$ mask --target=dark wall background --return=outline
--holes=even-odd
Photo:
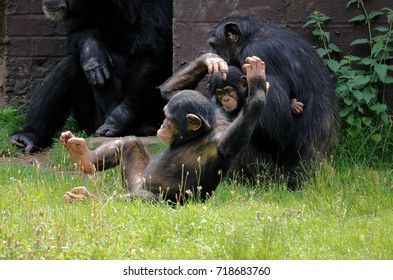
[[[353,49],[349,47],[350,42],[357,38],[366,37],[364,26],[358,26],[348,23],[348,19],[360,13],[355,7],[346,8],[347,0],[341,0],[319,1],[311,0],[174,0],[174,52],[173,57],[175,70],[203,52],[210,51],[210,48],[206,42],[216,24],[227,15],[234,12],[255,13],[268,22],[281,25],[294,31],[312,41],[313,45],[319,43],[310,35],[311,29],[303,29],[303,25],[312,11],[318,10],[329,16],[331,20],[327,26],[327,30],[331,32],[331,41],[338,45],[345,53],[352,52],[361,52],[361,49]],[[41,8],[41,0],[0,0],[0,37],[1,41],[0,46],[0,67],[4,51],[4,71],[0,70],[0,102],[25,107],[34,87],[46,76],[49,71],[65,53],[64,27],[51,22],[44,17]],[[366,6],[369,11],[392,6],[392,0],[366,0]],[[392,90],[386,97],[391,107],[393,107]],[[5,85],[1,94],[1,84]]]
[[[28,101],[33,88],[46,76],[48,72],[59,60],[65,53],[66,40],[64,36],[64,28],[51,22],[44,17],[41,7],[42,0],[6,0],[5,4],[4,19],[5,32],[4,45],[4,62],[5,66],[4,81],[4,99],[7,104],[24,107]]]
[[[0,106],[4,106],[5,105],[4,94],[2,94],[4,91],[4,41],[4,14],[5,0],[0,0]]]
[[[296,32],[316,44],[318,44],[317,40],[311,36],[311,29],[304,29],[303,26],[309,16],[314,10],[318,10],[330,17],[331,19],[326,29],[331,32],[331,41],[338,45],[344,52],[353,51],[359,51],[349,49],[349,45],[354,39],[366,37],[365,26],[355,26],[347,21],[360,12],[354,7],[346,8],[346,0],[315,1],[309,0],[221,0],[211,1],[193,0],[189,1],[179,0],[174,0],[174,66],[179,65],[194,57],[203,51],[209,51],[210,49],[206,42],[210,35],[213,27],[224,17],[229,14],[238,12],[247,13],[253,13],[259,15],[261,19],[271,23],[283,26]],[[365,2],[369,11],[392,6],[392,0],[370,0]],[[376,19],[379,20],[385,21],[385,19]]]

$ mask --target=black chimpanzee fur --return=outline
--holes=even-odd
[[[310,44],[299,36],[284,29],[263,22],[254,15],[231,15],[218,24],[209,42],[216,52],[230,64],[239,67],[243,64],[245,58],[249,56],[259,56],[266,64],[266,73],[270,88],[267,97],[266,109],[261,112],[258,124],[248,148],[243,151],[234,162],[234,169],[254,178],[260,170],[257,165],[269,163],[273,174],[283,174],[288,180],[288,188],[294,188],[298,185],[299,175],[304,171],[304,167],[311,166],[321,158],[331,154],[337,142],[337,136],[340,124],[338,103],[335,95],[334,84],[330,75],[322,60]],[[288,102],[292,97],[304,103],[304,112],[299,116],[294,116],[289,109]]]
[[[163,117],[162,108],[165,103],[161,98],[157,87],[172,74],[172,0],[43,0],[43,8],[46,15],[53,19],[64,20],[68,30],[68,53],[51,72],[47,78],[38,86],[32,96],[22,130],[10,136],[12,143],[31,153],[49,146],[56,132],[62,128],[68,116],[73,113],[80,127],[90,133],[94,132],[104,136],[119,136],[127,134],[142,135],[155,134]]]

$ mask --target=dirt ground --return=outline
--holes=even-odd
[[[0,156],[0,164],[4,164],[6,163],[18,165],[31,165],[35,164],[45,168],[51,168],[49,159],[50,155],[50,148],[37,153],[31,154],[19,154],[11,156]],[[156,137],[139,137],[147,148],[152,148],[160,144],[162,142]],[[120,138],[102,137],[91,138],[88,142],[89,146],[96,146],[103,143]]]
[[[4,156],[0,157],[0,163],[7,163],[19,165],[40,164],[38,165],[42,166],[48,163],[49,155],[49,150],[46,150],[41,152],[33,154],[21,154],[10,156]]]

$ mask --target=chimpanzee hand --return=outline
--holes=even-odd
[[[303,113],[304,105],[303,103],[294,98],[290,100],[290,105],[291,111],[294,115],[298,116],[302,114]]]
[[[208,57],[204,60],[204,64],[205,64],[208,70],[208,74],[210,75],[214,74],[221,73],[223,81],[224,80],[226,80],[228,70],[228,66],[226,62],[220,57],[216,56],[218,57]]]
[[[263,89],[265,93],[267,93],[269,89],[269,84],[266,80],[265,64],[259,57],[253,56],[251,57],[247,57],[246,60],[245,64],[243,66],[244,71],[245,69],[246,75],[246,80],[247,78],[249,92],[255,92],[259,89]]]
[[[103,44],[93,38],[87,38],[84,43],[80,55],[81,65],[85,73],[87,80],[90,84],[94,86],[98,85],[102,86],[110,77],[110,66],[114,66],[112,60],[107,50]]]

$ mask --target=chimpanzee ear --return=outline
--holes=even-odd
[[[225,28],[225,37],[229,40],[234,43],[238,43],[240,40],[242,34],[241,33],[239,26],[235,23],[227,23],[224,28]]]
[[[186,115],[187,125],[187,131],[193,130],[191,131],[196,131],[200,129],[202,125],[202,120],[197,115],[193,114],[188,114]]]
[[[244,95],[248,96],[248,84],[246,76],[242,75],[244,76],[241,76],[240,81],[240,88],[244,94]]]

